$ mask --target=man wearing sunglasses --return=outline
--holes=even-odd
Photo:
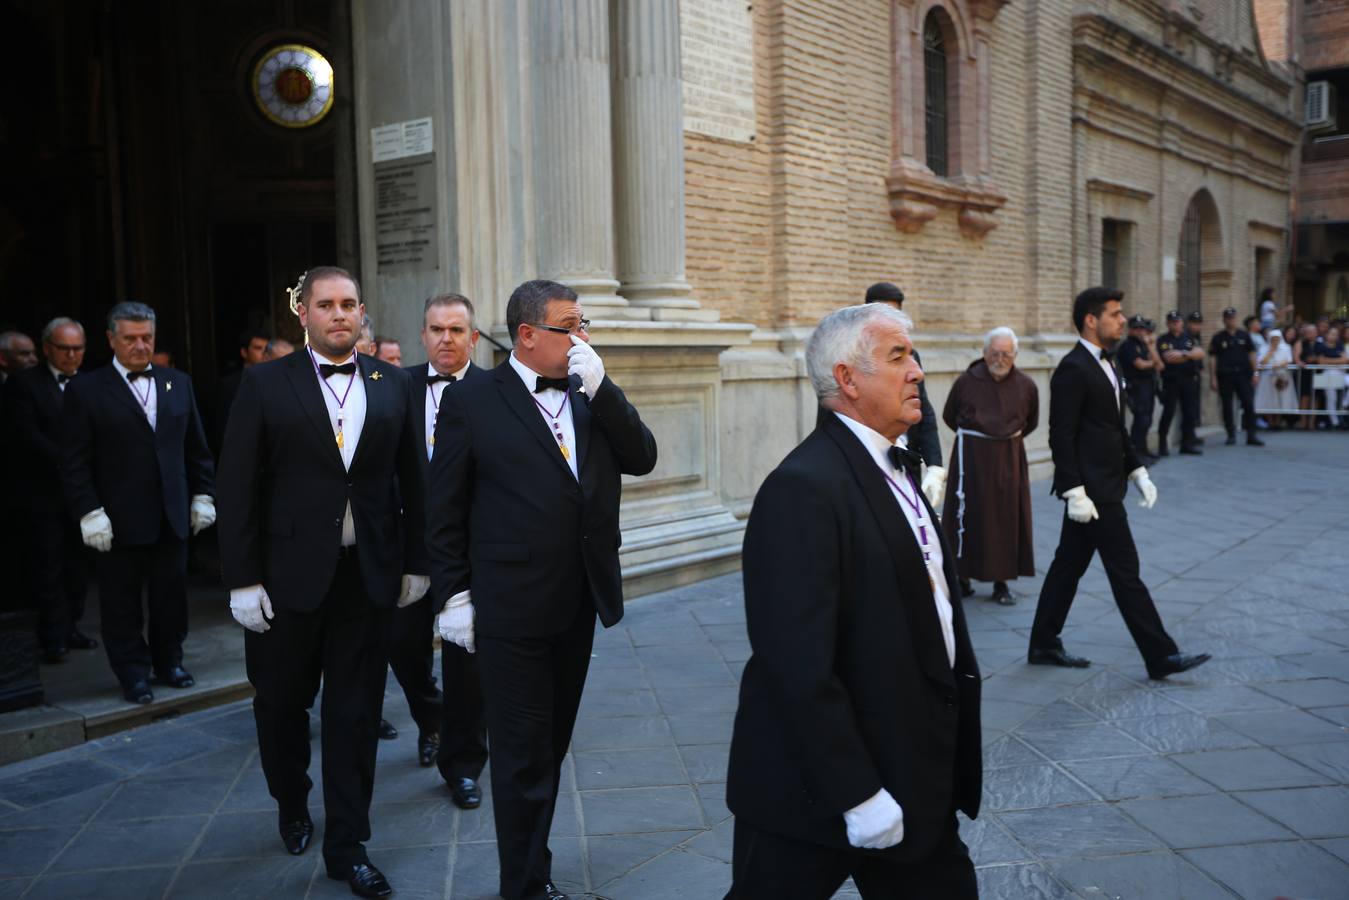
[[[432,604],[444,604],[436,622],[441,638],[477,655],[492,757],[491,782],[500,869],[500,895],[508,900],[567,897],[553,884],[548,839],[556,802],[561,764],[571,738],[588,668],[596,616],[608,628],[623,616],[619,550],[620,475],[647,475],[657,462],[655,440],[621,390],[607,377],[600,357],[589,345],[588,324],[575,291],[554,281],[529,281],[516,288],[507,305],[507,323],[514,345],[511,355],[485,378],[467,380],[443,394],[435,427],[428,516]]]

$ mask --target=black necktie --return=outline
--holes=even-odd
[[[890,462],[895,469],[905,471],[914,478],[920,477],[922,460],[920,455],[916,452],[900,446],[893,446],[887,451]]]
[[[536,386],[533,392],[537,393],[547,389],[555,389],[566,391],[570,390],[570,381],[566,378],[549,378],[542,376],[537,376]]]
[[[1112,351],[1103,348],[1100,352],[1100,359],[1108,364],[1112,363],[1114,355]]]
[[[438,373],[427,377],[427,383],[428,385],[440,382],[446,382],[453,383],[457,380],[454,375],[443,375]]]
[[[325,379],[335,374],[353,375],[356,370],[356,364],[352,362],[342,364],[337,365],[331,364],[320,364],[319,369],[321,376]]]
[[[147,369],[136,371],[129,371],[127,374],[128,381],[133,382],[140,378],[151,378],[151,371],[148,367]]]

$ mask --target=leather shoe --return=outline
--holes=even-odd
[[[976,592],[969,579],[960,578],[959,583],[960,591],[962,598],[966,598],[974,596]]]
[[[1226,437],[1225,444],[1227,446],[1231,446],[1236,444],[1236,437],[1234,434],[1230,434]]]
[[[154,699],[152,691],[146,679],[139,678],[124,686],[124,698],[129,702],[137,704],[150,704]]]
[[[1090,666],[1090,660],[1084,658],[1071,655],[1061,648],[1030,648],[1028,655],[1028,663],[1034,665],[1053,665],[1072,668],[1084,668]]]
[[[345,880],[353,894],[360,897],[371,898],[387,897],[393,893],[392,889],[384,875],[376,868],[368,862],[359,862],[338,869],[328,868],[326,873],[330,879],[341,881]]]
[[[176,665],[171,668],[156,673],[156,679],[172,687],[181,689],[195,686],[195,678],[180,665]]]
[[[286,850],[289,854],[298,856],[305,852],[314,833],[314,825],[307,811],[301,818],[279,821],[279,832]]]
[[[1203,455],[1203,451],[1196,445],[1192,445],[1190,446],[1183,446],[1179,451],[1181,455]]]
[[[382,740],[395,740],[398,736],[398,730],[388,721],[381,718],[378,728],[378,737]]]
[[[1009,606],[1016,605],[1017,601],[1016,597],[1005,584],[999,583],[995,583],[994,589],[991,598],[992,601],[1004,606]]]
[[[67,646],[73,649],[78,649],[83,650],[94,649],[99,646],[98,641],[89,637],[76,629],[72,629],[67,636]]]
[[[437,733],[419,735],[418,741],[418,752],[419,764],[423,767],[429,767],[435,763],[439,748],[439,737]]]
[[[473,778],[462,777],[451,781],[448,784],[452,799],[455,805],[462,809],[474,809],[479,807],[481,803],[481,790],[477,782]]]
[[[67,656],[69,651],[67,647],[58,645],[45,648],[42,654],[42,659],[44,663],[55,664],[63,662]]]
[[[1210,660],[1212,655],[1206,653],[1194,654],[1177,654],[1164,657],[1160,660],[1147,666],[1149,678],[1160,681],[1170,675],[1180,673],[1196,667]]]
[[[550,880],[545,883],[545,895],[548,900],[570,900],[569,896],[558,889],[553,882]]]
[[[1246,444],[1249,446],[1265,446],[1265,442],[1256,436],[1252,435],[1247,438]]]

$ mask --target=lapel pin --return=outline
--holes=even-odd
[[[170,380],[169,382],[166,382],[165,387],[166,392],[172,390],[173,384]]]
[[[369,376],[371,380],[377,381],[381,379],[382,375],[379,371],[375,371]]]

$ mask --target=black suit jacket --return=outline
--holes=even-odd
[[[189,506],[192,495],[214,495],[214,464],[208,449],[190,378],[179,370],[155,366],[151,371],[158,397],[156,427],[152,430],[144,412],[115,367],[110,363],[68,383],[63,396],[62,478],[67,505],[76,520],[101,506],[111,520],[115,546],[142,546],[158,542],[163,521],[178,540],[189,537]]]
[[[427,436],[425,432],[425,409],[428,363],[404,367],[410,378],[410,385],[412,404],[416,412],[416,429],[425,455]],[[475,364],[470,363],[463,377],[464,382],[473,381],[492,378],[490,373]],[[455,389],[456,385],[446,385],[446,390]]]
[[[316,610],[327,593],[337,566],[345,508],[350,501],[355,527],[357,553],[365,589],[373,605],[382,609],[396,604],[403,573],[425,574],[427,567],[424,538],[425,455],[416,435],[422,408],[411,409],[408,375],[400,369],[370,356],[356,356],[367,399],[366,416],[350,470],[344,468],[310,354],[299,352],[245,370],[230,416],[220,463],[218,516],[223,582],[230,589],[262,583],[275,607],[300,612]]]
[[[751,657],[744,670],[730,756],[726,803],[738,818],[770,832],[833,847],[848,848],[843,814],[885,787],[904,810],[905,836],[900,845],[880,852],[901,861],[924,857],[947,828],[954,807],[977,816],[981,796],[980,677],[960,603],[952,552],[942,539],[946,580],[953,607],[956,654],[954,669],[948,659],[921,551],[898,503],[862,443],[830,412],[817,427],[767,478],[755,498],[744,542],[743,573]]]
[[[1096,503],[1122,502],[1127,492],[1127,475],[1141,464],[1124,424],[1122,394],[1117,393],[1098,361],[1080,342],[1056,366],[1050,385],[1049,442],[1055,469],[1052,491],[1059,496],[1077,486],[1085,486],[1088,496]]]
[[[576,390],[576,380],[570,393],[579,477],[574,477],[525,385],[507,360],[482,378],[467,379],[444,392],[435,430],[436,446],[431,462],[429,529],[433,605],[439,605],[459,591],[471,589],[479,633],[503,636],[544,636],[562,632],[574,621],[578,603],[588,595],[606,628],[622,619],[623,605],[618,549],[620,545],[619,510],[622,474],[643,475],[654,469],[657,455],[655,439],[618,386],[606,377],[592,399]]]
[[[32,508],[38,504],[62,506],[62,488],[60,476],[62,429],[62,391],[47,364],[42,364],[16,373],[5,383],[5,405],[10,433],[15,438],[9,465],[9,477],[19,500]]]

